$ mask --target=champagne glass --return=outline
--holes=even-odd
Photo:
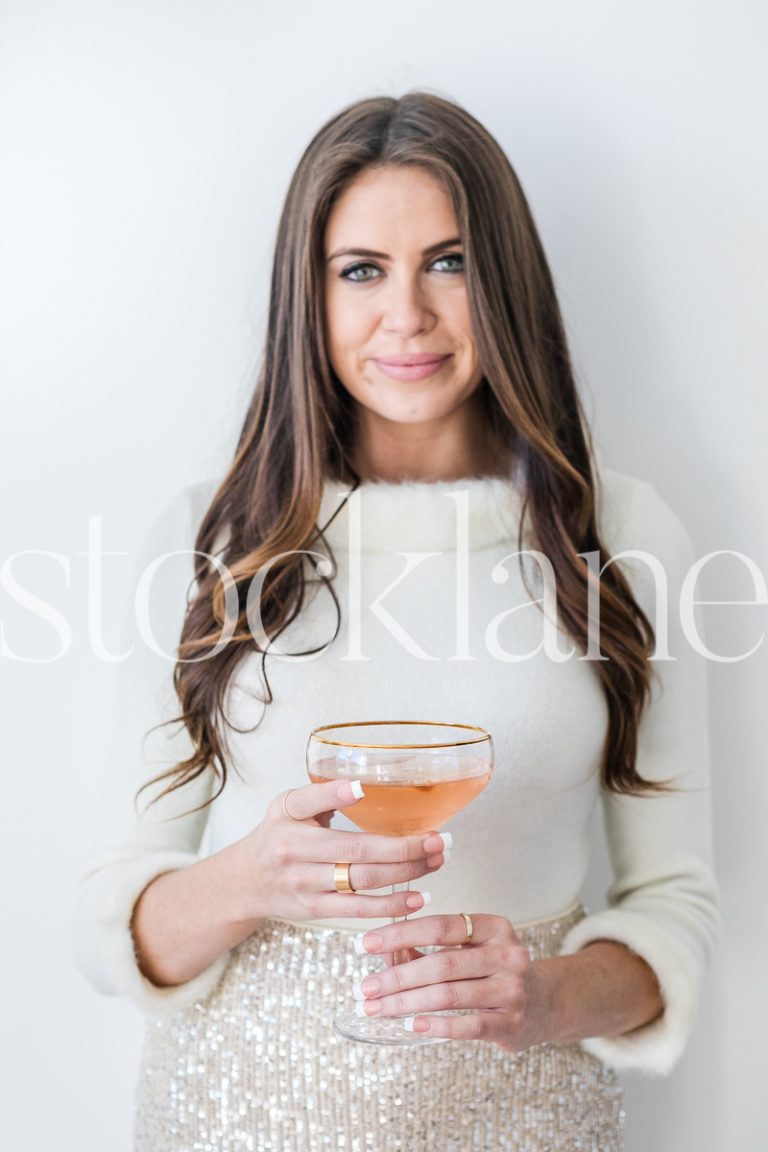
[[[321,726],[311,731],[307,748],[307,771],[312,782],[359,778],[366,794],[358,803],[339,810],[362,831],[380,835],[401,836],[439,831],[444,823],[470,803],[487,786],[494,766],[493,740],[485,729],[466,724],[449,724],[433,721],[364,721]],[[404,1031],[401,1017],[362,1018],[348,1012],[336,1018],[333,1028],[344,1037],[370,1043],[409,1046],[440,1042],[439,1038]],[[408,883],[392,884],[392,892],[408,890]]]

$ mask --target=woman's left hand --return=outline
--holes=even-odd
[[[484,914],[472,915],[473,935],[471,943],[465,944],[467,927],[462,914],[418,917],[378,928],[361,936],[365,953],[388,959],[404,950],[409,959],[363,978],[359,990],[364,995],[363,1010],[366,1016],[409,1016],[413,1032],[454,1039],[491,1041],[506,1050],[517,1051],[554,1039],[555,1029],[548,984],[541,971],[541,962],[534,962],[507,918]],[[426,1016],[418,1014],[445,1011],[469,1010],[469,1014],[457,1016]],[[424,955],[417,948],[438,945],[446,950]]]

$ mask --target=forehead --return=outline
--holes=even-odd
[[[325,237],[327,249],[357,243],[371,247],[400,240],[405,243],[411,240],[420,250],[431,242],[458,233],[456,218],[450,198],[439,180],[423,167],[411,165],[365,169],[342,193],[329,214]]]

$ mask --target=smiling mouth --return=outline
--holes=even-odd
[[[424,355],[408,357],[373,358],[373,363],[383,374],[395,379],[404,380],[418,380],[429,376],[441,370],[450,359],[450,354],[439,356],[429,356]]]

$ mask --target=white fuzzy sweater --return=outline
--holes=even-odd
[[[132,798],[140,782],[190,753],[187,732],[175,725],[147,735],[149,728],[178,710],[171,683],[172,661],[152,652],[130,621],[131,658],[123,664],[97,839],[90,866],[80,885],[76,915],[76,955],[81,969],[100,991],[129,995],[151,1014],[170,1014],[209,994],[224,970],[227,954],[186,985],[157,989],[138,971],[128,923],[139,892],[159,873],[190,864],[202,850],[213,853],[252,830],[277,792],[306,782],[304,759],[308,731],[321,723],[378,718],[460,720],[490,729],[496,748],[495,777],[482,795],[449,823],[455,842],[452,862],[429,879],[433,914],[461,910],[506,915],[517,925],[562,913],[578,901],[589,863],[590,819],[600,802],[614,875],[605,909],[590,913],[567,936],[560,951],[568,955],[597,937],[622,941],[647,961],[659,978],[666,1008],[659,1020],[623,1036],[584,1040],[583,1047],[611,1066],[664,1074],[677,1062],[693,1026],[701,981],[719,931],[718,892],[712,872],[705,664],[682,633],[677,602],[681,580],[694,558],[689,538],[675,515],[649,484],[603,468],[598,497],[599,524],[610,552],[640,548],[659,557],[669,581],[669,654],[676,659],[654,662],[659,678],[639,733],[638,771],[646,778],[674,778],[681,793],[637,798],[602,793],[596,772],[608,713],[593,663],[540,650],[545,620],[523,587],[515,552],[521,505],[520,483],[488,478],[435,483],[364,483],[325,533],[338,567],[334,582],[341,605],[341,630],[329,645],[336,619],[328,591],[316,582],[302,616],[279,638],[282,653],[326,645],[319,654],[302,660],[271,654],[266,665],[275,701],[265,709],[253,695],[260,687],[259,657],[244,661],[227,693],[230,718],[238,728],[258,727],[252,733],[228,735],[234,762],[223,795],[201,812],[168,821],[211,795],[211,774],[136,818]],[[136,575],[159,554],[190,549],[215,484],[206,481],[185,490],[163,510],[146,536]],[[158,641],[171,656],[180,631],[191,564],[178,556],[158,569],[151,604]],[[644,562],[623,559],[623,566],[646,613],[654,620],[654,587]],[[325,525],[348,488],[327,484],[320,523]],[[324,922],[346,930],[369,929],[376,921]],[[557,632],[559,651],[571,651],[569,637]]]

